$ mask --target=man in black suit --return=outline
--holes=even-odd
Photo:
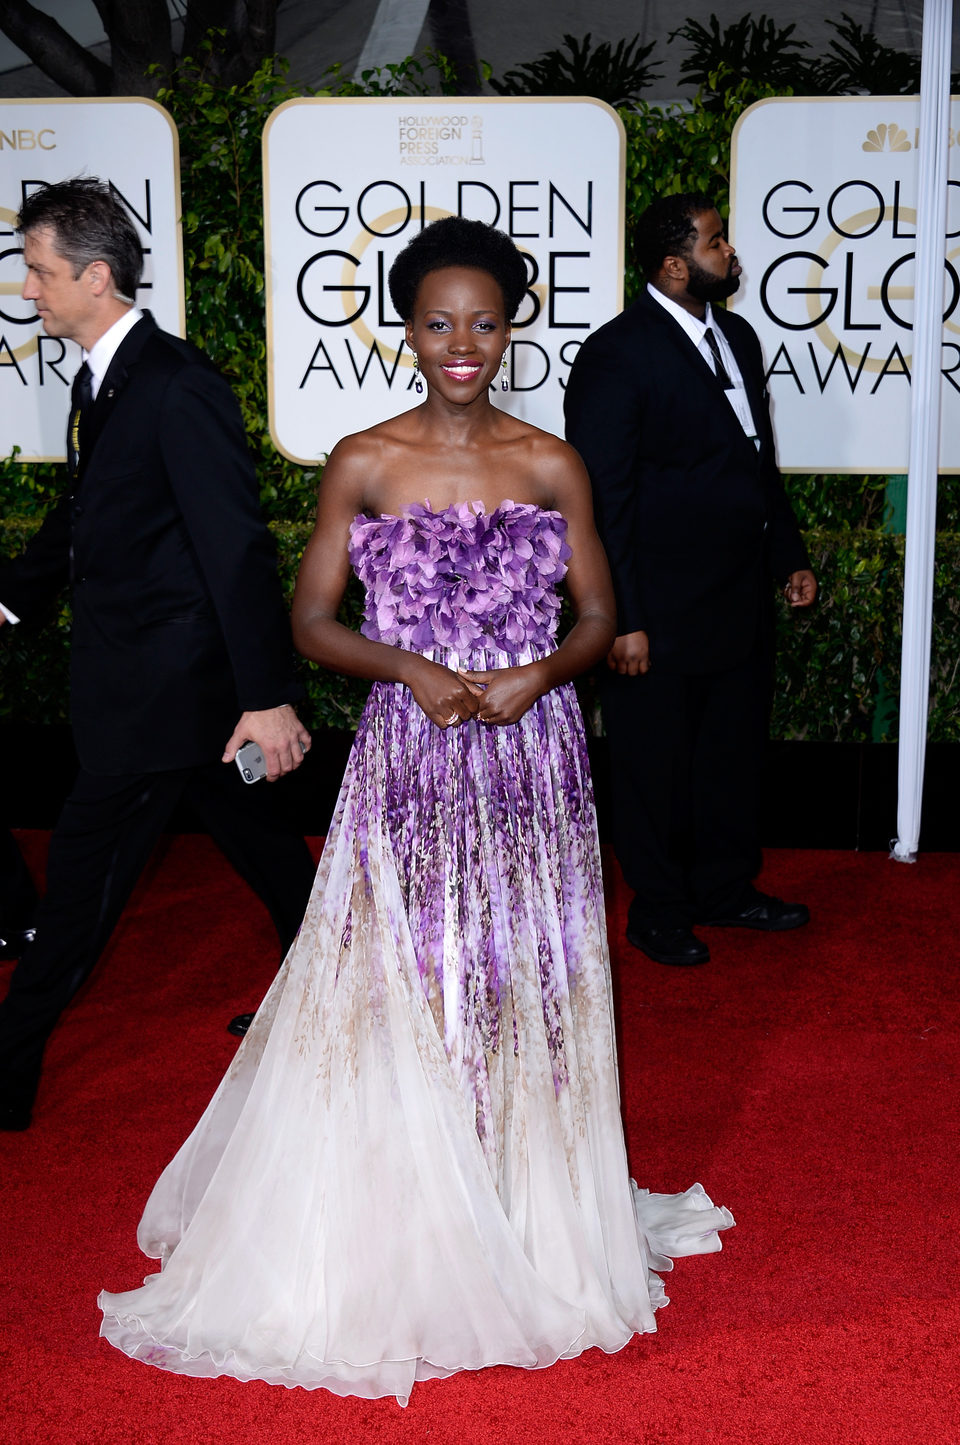
[[[593,486],[598,527],[610,560],[620,621],[600,693],[613,777],[614,833],[618,859],[634,893],[626,937],[650,957],[666,965],[706,963],[709,949],[692,931],[695,923],[785,931],[808,921],[807,908],[760,893],[751,882],[760,869],[758,787],[767,723],[773,641],[773,579],[792,606],[808,606],[816,595],[816,582],[777,468],[759,340],[744,319],[713,306],[739,288],[740,267],[711,199],[688,193],[657,200],[638,223],[638,252],[649,285],[636,303],[585,340],[572,368],[565,396],[567,435],[587,464]]]
[[[35,941],[25,950],[0,1009],[0,1128],[27,1128],[48,1035],[104,948],[162,827],[185,792],[225,854],[267,904],[285,949],[297,933],[314,871],[306,845],[275,816],[268,790],[244,785],[232,761],[245,740],[259,744],[272,780],[299,767],[310,740],[292,705],[300,696],[271,540],[260,514],[257,484],[235,398],[226,382],[195,347],[159,329],[133,302],[143,263],[135,226],[107,186],[90,178],[45,186],[26,200],[18,221],[27,273],[23,296],[35,302],[47,335],[75,339],[86,355],[75,384],[67,435],[72,488],[54,508],[21,558],[0,568],[0,601],[7,626],[35,612],[65,584],[72,581],[71,716],[81,770],[53,834]]]

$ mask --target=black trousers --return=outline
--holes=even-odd
[[[3,937],[6,929],[17,932],[34,926],[37,903],[37,896],[32,879],[13,836],[7,827],[0,826],[0,937]]]
[[[600,697],[609,750],[615,852],[634,895],[629,922],[638,927],[679,927],[730,911],[741,903],[761,865],[759,833],[759,791],[769,714],[770,664],[759,652],[740,665],[716,674],[690,675],[653,668],[645,675],[631,678],[609,673],[601,680]]]
[[[235,767],[217,763],[194,768],[138,775],[104,776],[80,772],[50,840],[46,893],[38,910],[36,938],[14,970],[7,997],[0,1006],[0,1079],[19,1093],[31,1094],[39,1077],[45,1044],[61,1013],[93,969],[103,951],[158,838],[181,797],[186,796],[225,856],[267,905],[285,953],[301,925],[315,870],[304,840],[283,823],[269,784],[244,785]]]

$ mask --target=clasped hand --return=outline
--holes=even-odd
[[[421,658],[421,662],[408,684],[415,699],[425,714],[439,727],[454,726],[473,717],[483,723],[501,725],[515,723],[543,693],[542,669],[535,663],[487,671],[454,670]]]

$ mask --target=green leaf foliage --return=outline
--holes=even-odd
[[[771,732],[775,738],[821,741],[894,740],[897,735],[895,701],[899,686],[900,618],[903,578],[903,538],[876,527],[834,526],[808,528],[805,539],[822,589],[814,609],[799,613],[777,602],[779,646]],[[40,626],[19,625],[0,650],[0,718],[36,725],[61,722],[66,719],[70,610],[64,601]],[[930,718],[930,740],[960,742],[960,603],[955,582],[960,568],[960,530],[937,534]],[[342,678],[312,665],[302,664],[309,701],[306,714],[312,726],[350,729],[357,724],[369,684]],[[270,526],[276,541],[285,596],[291,597],[300,559],[310,533],[310,523],[275,522]],[[0,525],[0,554],[15,555],[39,523],[35,518],[9,518]],[[358,628],[364,611],[361,588],[352,581],[339,616],[347,625]],[[879,731],[874,727],[883,673],[884,695],[894,700]],[[592,689],[587,684],[584,699],[589,713]]]
[[[679,39],[686,42],[688,52],[679,67],[686,80],[699,88],[702,102],[708,109],[722,109],[726,93],[744,83],[761,87],[772,87],[775,94],[812,93],[816,67],[802,52],[809,49],[808,43],[794,37],[795,23],[780,27],[763,13],[757,19],[747,14],[722,29],[717,15],[711,14],[707,25],[689,18],[668,36],[669,44]]]
[[[828,17],[824,23],[836,33],[816,50],[795,36],[796,24],[781,27],[764,13],[756,17],[747,14],[723,27],[714,13],[706,24],[689,18],[668,36],[668,43],[685,42],[686,53],[679,67],[686,83],[698,86],[700,102],[710,110],[722,110],[727,92],[740,86],[771,87],[776,94],[833,95],[869,94],[884,95],[919,93],[920,57],[885,45],[844,11],[838,19]],[[955,90],[960,76],[952,76]]]
[[[836,31],[836,37],[830,41],[827,53],[815,68],[815,82],[819,90],[826,94],[853,94],[862,93],[879,95],[918,94],[920,89],[920,57],[886,47],[844,11],[839,20],[829,19],[825,22]]]
[[[628,106],[636,102],[641,92],[660,76],[660,72],[646,62],[656,43],[641,46],[639,33],[630,40],[622,39],[615,48],[608,41],[592,47],[592,38],[589,33],[580,39],[565,33],[562,46],[546,52],[536,59],[506,72],[502,79],[490,78],[490,85],[499,95],[594,96],[615,107]]]
[[[320,470],[291,463],[275,449],[269,435],[267,395],[261,137],[267,118],[278,105],[303,93],[287,83],[284,63],[269,59],[245,85],[225,88],[208,75],[203,60],[183,62],[174,72],[171,85],[159,92],[159,99],[171,112],[180,136],[186,314],[189,339],[206,352],[226,376],[237,395],[260,480],[262,502],[268,518],[303,520],[311,517]]]

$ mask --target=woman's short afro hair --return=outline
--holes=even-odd
[[[412,319],[418,290],[425,276],[433,271],[453,267],[468,267],[485,271],[497,281],[503,294],[506,318],[510,322],[517,312],[528,286],[528,276],[526,264],[519,250],[505,233],[482,222],[451,216],[433,222],[416,235],[397,256],[389,272],[389,294],[397,313],[405,321]]]

